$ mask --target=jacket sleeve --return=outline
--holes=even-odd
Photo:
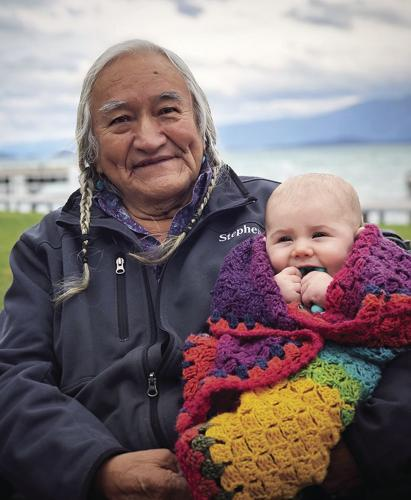
[[[0,316],[0,476],[12,484],[21,493],[31,499],[60,500],[86,499],[94,473],[105,458],[126,451],[97,418],[77,401],[59,391],[59,367],[53,351],[53,321],[55,310],[51,300],[51,288],[46,260],[36,246],[30,244],[30,240],[21,239],[13,249],[10,262],[13,274],[13,283],[5,298],[5,307]]]
[[[345,431],[344,438],[368,483],[377,486],[393,482],[397,485],[401,483],[405,489],[411,489],[411,350],[400,355],[389,363],[384,371],[380,382],[374,392],[372,397],[360,404],[356,411],[354,422]]]

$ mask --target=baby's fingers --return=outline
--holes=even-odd
[[[282,272],[285,274],[293,276],[297,276],[297,277],[301,278],[301,272],[298,268],[294,266],[292,266],[285,268]]]

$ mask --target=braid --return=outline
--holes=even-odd
[[[88,262],[88,258],[89,230],[91,218],[91,209],[94,184],[91,177],[90,168],[85,168],[81,170],[79,179],[81,196],[80,207],[80,225],[82,236],[82,241],[81,258],[83,266],[83,272],[81,277],[77,278],[70,278],[62,283],[55,299],[57,305],[77,294],[83,291],[88,287],[90,279],[90,272]]]
[[[82,195],[80,203],[80,225],[82,236],[82,257],[83,263],[87,264],[87,251],[89,240],[89,230],[91,215],[91,208],[93,192],[93,184],[88,176],[88,170],[90,169],[86,169],[81,172],[80,177],[80,188]]]
[[[215,174],[213,173],[206,193],[201,203],[193,217],[190,221],[190,222],[184,230],[182,234],[185,234],[185,236],[190,232],[194,225],[201,216],[208,202],[212,192],[215,186],[216,182]]]
[[[179,235],[168,237],[165,242],[158,247],[140,254],[132,253],[130,255],[139,261],[144,264],[161,264],[169,258],[181,244],[197,222],[201,216],[205,208],[216,185],[217,181],[216,169],[213,168],[212,176],[206,193],[202,201],[193,217],[183,231]]]

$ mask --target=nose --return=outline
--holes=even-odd
[[[156,151],[168,141],[160,123],[152,116],[142,115],[136,124],[134,132],[133,146],[137,149],[146,153],[152,153]]]
[[[314,253],[311,245],[310,244],[309,240],[305,239],[297,239],[294,243],[294,247],[291,253],[291,256],[297,258],[305,257],[309,257],[313,256]]]

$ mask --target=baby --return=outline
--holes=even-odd
[[[289,179],[274,191],[267,204],[266,217],[266,234],[242,242],[227,255],[214,288],[207,332],[190,335],[184,347],[184,403],[177,422],[179,436],[176,451],[182,469],[190,485],[195,500],[211,498],[260,499],[291,499],[304,487],[322,482],[326,476],[331,449],[337,444],[344,429],[353,420],[356,406],[372,394],[385,364],[411,343],[411,255],[384,237],[375,225],[363,226],[359,199],[352,186],[338,177],[324,174],[308,174]]]
[[[277,188],[270,197],[266,209],[266,249],[271,263],[276,273],[275,280],[286,303],[300,302],[307,306],[314,304],[325,307],[327,289],[336,273],[341,269],[347,256],[351,250],[356,238],[362,230],[362,213],[358,196],[353,187],[343,179],[334,175],[313,173],[290,178]],[[320,273],[316,268],[326,271]]]

